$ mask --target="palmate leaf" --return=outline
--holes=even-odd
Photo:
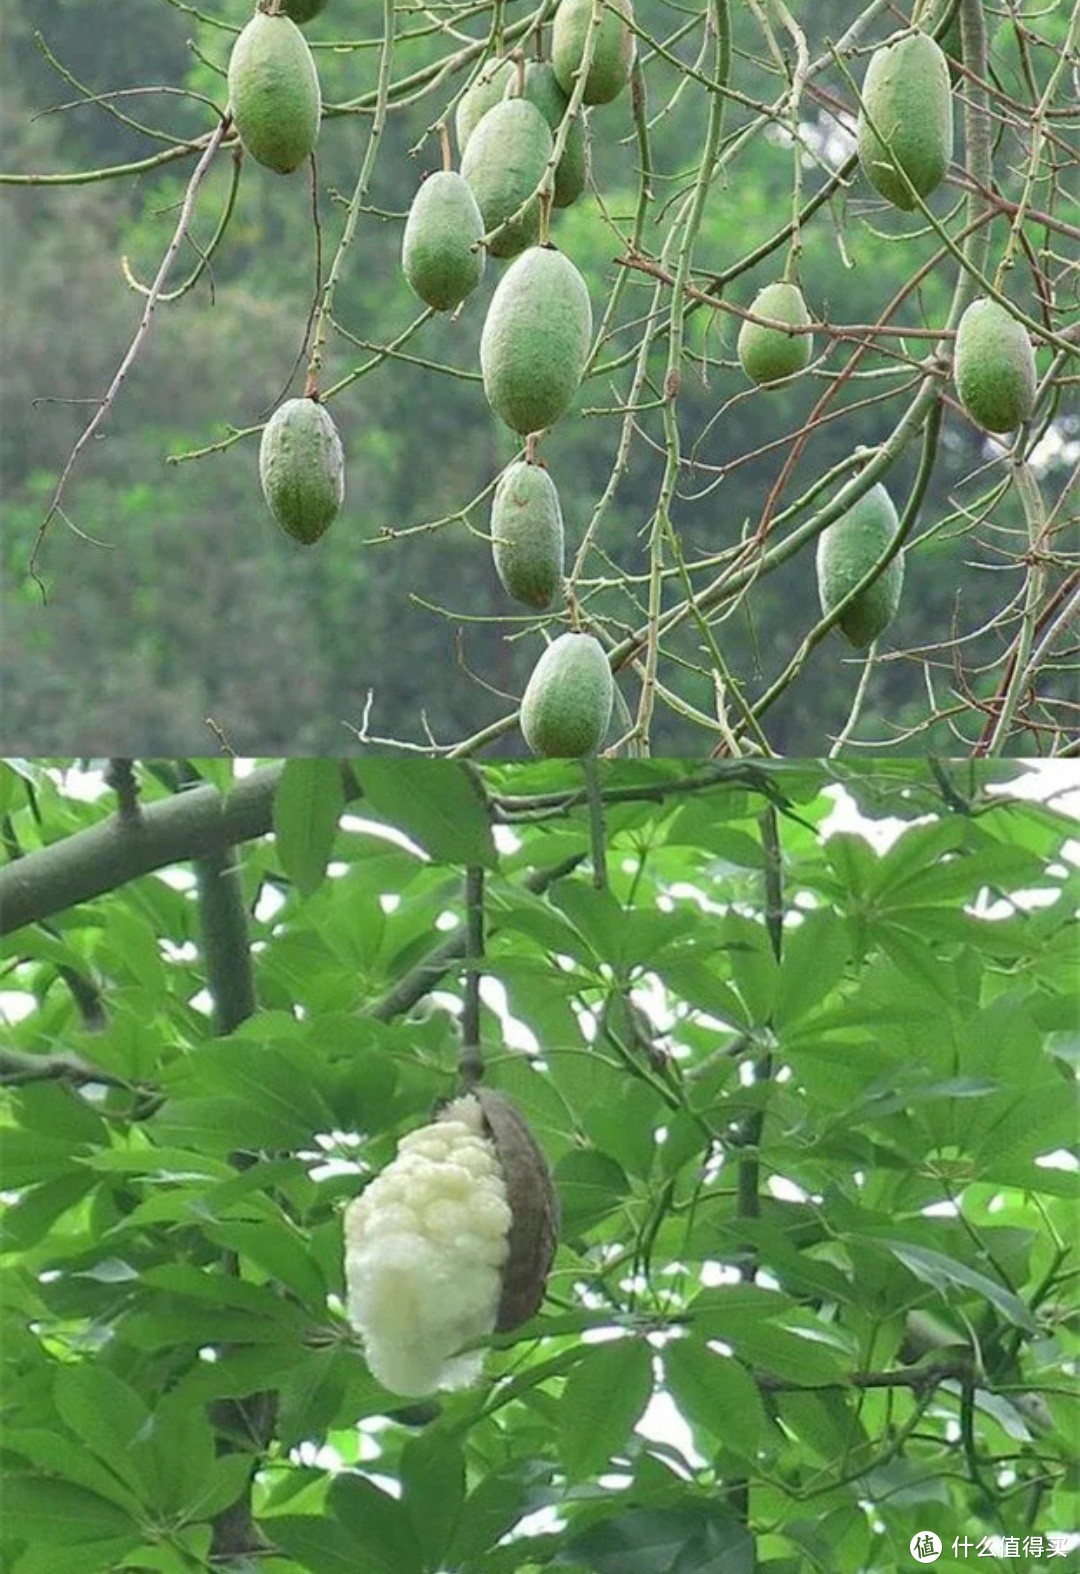
[[[303,895],[310,895],[322,882],[335,838],[339,819],[344,806],[344,790],[339,763],[330,760],[295,758],[286,762],[275,794],[274,805],[274,825],[278,851],[285,872]]]
[[[1028,1308],[1020,1298],[999,1282],[942,1253],[918,1244],[894,1239],[881,1238],[875,1243],[886,1248],[917,1277],[947,1295],[951,1289],[973,1291],[997,1307],[1010,1323],[1030,1333],[1037,1332],[1037,1325]]]
[[[439,1568],[453,1540],[462,1512],[466,1488],[466,1470],[465,1457],[460,1444],[452,1434],[429,1430],[406,1444],[401,1456],[400,1472],[403,1489],[403,1500],[416,1539],[422,1551],[426,1567]]]
[[[6,1536],[24,1538],[32,1544],[61,1547],[93,1557],[95,1544],[108,1543],[112,1552],[138,1544],[142,1539],[140,1526],[133,1517],[117,1504],[75,1483],[48,1477],[12,1472],[5,1476],[4,1489],[3,1529]]]
[[[367,757],[351,762],[351,768],[362,789],[365,806],[409,836],[437,863],[494,867],[497,858],[490,820],[482,792],[477,786],[468,767],[419,759],[404,761]]]
[[[643,1413],[653,1387],[652,1357],[649,1345],[642,1338],[623,1338],[588,1346],[566,1381],[559,1408],[559,1455],[571,1479],[579,1479],[599,1472],[613,1455],[623,1450],[632,1429]]]
[[[668,1388],[680,1411],[702,1437],[728,1449],[750,1461],[755,1462],[769,1425],[758,1388],[751,1374],[735,1359],[718,1354],[696,1338],[682,1338],[665,1346],[663,1361]]]
[[[609,890],[595,891],[578,765],[527,773],[577,794],[572,807],[529,804],[486,868],[485,1080],[521,1105],[555,1171],[565,1220],[545,1303],[530,1325],[495,1336],[476,1387],[400,1403],[374,1382],[343,1314],[341,1207],[457,1080],[464,967],[456,956],[384,1021],[383,1003],[446,937],[463,935],[462,853],[484,851],[445,823],[423,831],[397,764],[381,758],[382,786],[354,804],[329,849],[345,871],[281,902],[282,850],[269,836],[235,848],[249,898],[259,1011],[226,1039],[211,1038],[193,893],[152,877],[55,918],[64,943],[12,949],[11,972],[29,1005],[12,1038],[34,1054],[61,1047],[148,1084],[149,1096],[74,1091],[62,1080],[0,1091],[10,1296],[4,1313],[5,1475],[61,1483],[107,1505],[84,1547],[43,1512],[0,1523],[0,1562],[21,1574],[199,1567],[213,1515],[241,1490],[256,1453],[217,1454],[214,1401],[276,1393],[275,1437],[255,1487],[255,1512],[285,1574],[539,1574],[543,1568],[633,1574],[749,1569],[750,1543],[769,1574],[899,1567],[921,1522],[961,1530],[986,1512],[949,1439],[957,1392],[942,1385],[893,1471],[886,1456],[921,1395],[852,1380],[866,1369],[903,1377],[914,1346],[908,1314],[937,1309],[962,1352],[973,1327],[987,1356],[974,1411],[975,1446],[1002,1530],[1017,1526],[1035,1474],[1049,1481],[1045,1509],[1066,1519],[1068,1262],[1043,1284],[1074,1225],[1066,1197],[1080,1182],[1048,1155],[1070,1146],[1075,952],[1063,899],[990,922],[968,901],[980,869],[1016,879],[1028,866],[993,852],[1004,817],[938,819],[894,858],[861,837],[816,839],[833,797],[819,793],[800,822],[780,817],[787,913],[779,967],[764,924],[759,794],[625,802],[606,815]],[[101,1032],[81,1031],[55,969],[92,963],[109,1015]],[[876,808],[893,815],[935,812],[910,771],[882,775]],[[619,1006],[627,976],[664,1052],[655,1061]],[[580,855],[583,863],[536,897],[522,890],[523,875]],[[996,1493],[989,1458],[1008,1449],[1019,1485]],[[1021,845],[1045,860],[1061,850],[1042,821]],[[515,770],[478,766],[474,775],[513,796]],[[744,1067],[768,1047],[775,1076],[751,1085]],[[1017,1408],[1026,1386],[1047,1390],[1048,1416]],[[699,767],[643,771],[654,787]],[[1044,866],[1032,885],[1055,892],[1062,877]],[[395,829],[413,850],[391,846],[372,817]],[[748,1147],[750,1112],[764,1113],[760,1141]],[[750,1525],[733,1512],[748,1479]],[[694,1435],[663,1432],[676,1411]],[[743,1192],[757,1163],[755,1215]],[[153,1546],[164,1513],[173,1539]]]
[[[745,1527],[718,1509],[703,1505],[669,1510],[632,1508],[595,1524],[567,1542],[569,1556],[582,1560],[596,1574],[754,1574],[755,1556],[753,1541]]]

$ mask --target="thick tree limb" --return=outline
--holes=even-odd
[[[78,1085],[104,1085],[132,1089],[133,1084],[84,1060],[73,1053],[63,1052],[42,1055],[6,1048],[0,1051],[0,1085],[9,1086],[48,1080],[62,1080]]]
[[[208,786],[184,791],[169,799],[144,806],[136,821],[125,820],[120,814],[10,863],[0,870],[0,936],[106,893],[169,864],[222,853],[225,847],[264,835],[272,829],[272,799],[283,767],[274,765],[237,781],[224,799],[216,787]]]

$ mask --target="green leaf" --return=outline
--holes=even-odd
[[[305,1515],[269,1515],[261,1521],[261,1527],[268,1538],[286,1554],[296,1560],[297,1567],[311,1574],[381,1574],[383,1565],[366,1554],[343,1524],[326,1516]]]
[[[429,1431],[408,1442],[402,1452],[400,1466],[404,1502],[417,1540],[422,1550],[426,1567],[437,1568],[441,1566],[454,1537],[462,1511],[466,1482],[464,1454],[456,1438],[446,1433]]]
[[[509,1471],[494,1471],[482,1477],[465,1502],[448,1560],[452,1566],[466,1565],[492,1547],[516,1522],[525,1510],[527,1487],[520,1468]]]
[[[248,1223],[237,1220],[227,1220],[206,1230],[210,1238],[250,1259],[277,1281],[294,1292],[308,1309],[319,1314],[325,1311],[327,1287],[322,1274],[306,1243],[289,1224],[280,1218],[263,1223]]]
[[[87,1173],[64,1174],[28,1190],[0,1216],[0,1245],[4,1251],[25,1250],[39,1241],[53,1228],[59,1218],[82,1200],[95,1184],[94,1175]]]
[[[403,1503],[387,1494],[364,1476],[343,1472],[335,1477],[330,1489],[329,1502],[334,1517],[352,1538],[356,1547],[387,1574],[421,1574],[423,1559],[408,1512]]]
[[[595,1104],[583,1113],[582,1119],[584,1127],[597,1146],[612,1156],[630,1172],[643,1177],[649,1174],[657,1150],[654,1128],[664,1120],[664,1110],[658,1098],[641,1082],[624,1076],[615,1098]]]
[[[367,808],[414,840],[434,862],[493,868],[497,861],[488,803],[479,780],[469,767],[457,763],[415,759],[406,761],[374,757],[350,760],[350,768],[362,789]]]
[[[755,1461],[768,1423],[758,1388],[752,1377],[737,1360],[714,1353],[695,1337],[684,1337],[665,1345],[663,1361],[669,1389],[680,1411],[692,1426],[702,1428],[719,1443],[750,1461]]]
[[[765,1025],[773,1012],[778,985],[779,970],[763,925],[737,915],[731,915],[724,920],[722,926],[723,941],[737,989],[746,1006],[751,1025]]]
[[[124,1480],[137,1489],[146,1482],[146,1444],[150,1423],[149,1411],[141,1396],[122,1379],[101,1362],[84,1361],[59,1368],[54,1385],[54,1400],[59,1416],[93,1453],[109,1464]]]
[[[3,1526],[6,1534],[26,1537],[29,1541],[59,1547],[81,1549],[94,1543],[131,1537],[129,1545],[137,1544],[142,1538],[139,1528],[119,1506],[73,1483],[14,1472],[5,1475],[3,1495]],[[57,1566],[75,1567],[59,1557]]]
[[[746,1325],[733,1334],[730,1341],[737,1355],[757,1370],[769,1372],[780,1378],[812,1386],[842,1383],[848,1374],[848,1365],[835,1350],[818,1338],[802,1336],[776,1323],[764,1325]]]
[[[73,1445],[71,1435],[36,1426],[26,1427],[4,1424],[4,1448],[35,1467],[40,1477],[62,1477],[115,1504],[134,1519],[140,1514],[142,1502],[141,1495],[123,1483],[119,1475],[85,1449]]]
[[[623,1450],[653,1391],[652,1352],[645,1338],[625,1337],[588,1347],[566,1381],[558,1411],[560,1456],[571,1479],[581,1479],[601,1471],[614,1454]]]
[[[932,867],[912,872],[910,876],[889,884],[885,893],[888,906],[893,910],[948,901],[955,902],[970,901],[985,887],[1013,890],[1033,882],[1044,883],[1044,861],[1025,848],[991,843],[976,851],[938,860]]]
[[[629,1181],[621,1166],[612,1159],[593,1151],[572,1150],[564,1155],[555,1166],[554,1177],[560,1201],[564,1231],[571,1235],[587,1230],[625,1202],[629,1189]]]
[[[849,941],[846,926],[838,916],[829,910],[818,910],[807,915],[799,926],[785,931],[781,964],[774,1009],[775,1026],[780,1029],[806,1016],[843,978],[849,955]]]
[[[873,1243],[886,1247],[912,1274],[945,1294],[952,1286],[974,1291],[997,1307],[1010,1322],[1030,1333],[1037,1333],[1037,1324],[1023,1301],[1000,1283],[942,1253],[913,1243],[881,1237]]]
[[[693,1506],[687,1508],[659,1509],[632,1508],[594,1524],[568,1541],[566,1549],[598,1574],[755,1574],[754,1541],[744,1525],[712,1506]]]
[[[0,1140],[0,1189],[11,1190],[49,1180],[78,1168],[79,1156],[68,1140],[61,1138],[49,1139],[39,1133],[8,1126],[4,1128]]]
[[[286,874],[303,896],[310,895],[322,884],[345,802],[340,763],[334,760],[296,757],[286,761],[274,798],[273,821],[279,857]]]
[[[851,1452],[866,1445],[869,1440],[848,1396],[836,1390],[823,1390],[813,1392],[787,1392],[776,1395],[776,1403],[785,1426],[796,1434],[817,1457],[826,1462],[844,1459],[851,1463]]]

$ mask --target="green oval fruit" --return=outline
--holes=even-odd
[[[563,522],[557,490],[548,472],[540,466],[519,460],[505,470],[496,487],[491,511],[491,532],[495,569],[505,590],[512,598],[538,610],[549,606],[562,580],[564,548]]]
[[[881,484],[876,484],[821,533],[818,543],[816,567],[820,605],[827,616],[872,567],[896,535],[898,518],[890,496]],[[839,619],[839,627],[854,647],[865,648],[888,626],[897,611],[903,583],[903,554],[898,553],[865,591],[855,599]]]
[[[295,398],[282,403],[263,430],[259,460],[260,477],[266,502],[278,523],[293,538],[305,544],[313,543],[324,533],[339,511],[344,498],[344,463],[341,442],[333,420],[324,406],[310,398]]]
[[[862,92],[864,107],[858,119],[858,155],[861,168],[872,185],[896,207],[910,212],[917,204],[899,171],[903,171],[921,197],[926,197],[941,183],[952,155],[953,141],[952,105],[947,61],[939,45],[927,34],[915,33],[875,52],[868,66]]]
[[[517,258],[504,275],[492,296],[481,337],[480,356],[485,394],[490,406],[510,428],[523,436],[547,428],[570,406],[581,381],[592,337],[592,313],[587,287],[575,265],[555,248],[532,247]]]
[[[534,103],[518,98],[501,101],[485,114],[471,135],[461,162],[461,173],[471,186],[488,233],[503,225],[538,188],[552,150],[552,137],[547,123]],[[539,233],[540,211],[539,198],[534,196],[522,214],[493,239],[488,248],[495,257],[511,257],[535,242]]]
[[[257,12],[236,39],[229,61],[228,78],[231,111],[242,145],[257,162],[278,172],[287,174],[302,164],[316,146],[320,117],[320,88],[313,56],[297,25],[286,16]]]
[[[422,183],[410,208],[403,235],[402,254],[403,271],[411,288],[423,302],[443,312],[456,308],[479,283],[485,267],[485,253],[479,244],[484,232],[483,220],[471,188],[460,173],[438,170]]]
[[[812,336],[808,334],[790,334],[744,320],[738,336],[737,346],[740,362],[747,376],[758,385],[772,383],[803,370],[811,360]],[[751,308],[754,314],[798,326],[810,325],[811,319],[801,292],[794,284],[781,281],[765,286],[755,297]]]
[[[635,55],[635,38],[630,25],[633,20],[632,0],[606,0],[583,95],[583,102],[590,105],[607,103],[617,97],[629,80]],[[581,66],[592,15],[592,0],[561,0],[555,15],[551,44],[552,62],[558,82],[568,96],[573,92],[575,76]]]
[[[501,101],[515,69],[514,62],[506,58],[486,62],[477,78],[461,97],[455,111],[455,129],[459,155],[463,155],[467,144],[475,127],[487,112]]]
[[[1027,330],[1002,305],[985,297],[972,302],[962,316],[956,338],[954,366],[956,384],[963,407],[978,425],[993,433],[1009,432],[1031,417],[1035,402],[1036,370],[1034,354]]]
[[[581,111],[571,123],[564,151],[556,168],[554,180],[554,205],[559,208],[570,206],[585,189],[589,165],[587,131]],[[545,119],[554,137],[564,116],[569,101],[558,82],[552,66],[546,63],[532,62],[526,66],[524,97],[536,105]]]
[[[522,701],[520,720],[525,740],[534,754],[545,757],[578,758],[595,753],[603,742],[610,722],[615,687],[610,666],[599,642],[590,634],[564,633],[546,647],[530,677]]]
[[[297,24],[303,24],[311,20],[323,10],[328,0],[284,0],[282,7],[284,14]]]

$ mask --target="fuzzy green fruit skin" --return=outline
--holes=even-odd
[[[259,455],[260,478],[266,503],[284,531],[302,544],[310,544],[319,539],[339,512],[344,496],[344,459],[340,439],[330,414],[323,405],[310,398],[296,398],[281,405],[264,428]]]
[[[589,634],[564,633],[551,643],[541,656],[529,680],[521,705],[521,730],[532,753],[546,758],[579,758],[594,754],[604,741],[610,721],[615,689],[609,663],[598,641]]]
[[[502,100],[515,70],[514,63],[506,58],[485,63],[475,82],[468,88],[459,101],[455,110],[455,131],[459,154],[463,155],[471,134],[485,114]]]
[[[583,94],[583,102],[589,105],[604,104],[616,98],[629,81],[635,55],[635,37],[629,24],[633,21],[632,0],[607,0]],[[580,68],[592,14],[592,0],[561,0],[555,15],[551,44],[552,63],[558,82],[568,96],[573,92],[575,74]]]
[[[1027,330],[1003,307],[987,297],[971,302],[960,321],[955,347],[954,372],[960,399],[969,416],[981,427],[996,434],[1012,431],[1033,414],[1036,386],[1036,368],[1034,354]]]
[[[571,206],[585,189],[589,165],[588,136],[583,116],[580,111],[570,126],[565,148],[556,168],[554,183],[554,206],[561,208]],[[553,67],[548,63],[532,62],[526,66],[524,97],[536,105],[547,122],[554,138],[569,102],[555,75]]]
[[[825,529],[818,539],[816,567],[820,605],[827,616],[872,567],[895,536],[899,517],[884,486],[877,483],[844,514]],[[847,608],[838,625],[851,644],[858,648],[866,648],[888,626],[898,609],[903,581],[903,555],[897,554],[872,584]]]
[[[481,336],[480,357],[485,395],[492,409],[514,431],[524,436],[551,426],[571,404],[580,385],[592,337],[592,313],[587,287],[575,265],[560,252],[546,247],[532,247],[517,258],[504,275],[492,297]]]
[[[492,503],[491,530],[494,565],[506,593],[523,604],[540,610],[549,606],[563,579],[564,529],[557,489],[546,469],[520,460],[507,467],[497,485]]]
[[[328,0],[285,0],[282,8],[285,14],[294,22],[301,25],[309,21],[322,12]]]
[[[939,45],[927,34],[915,33],[875,52],[868,66],[862,92],[866,112],[860,112],[858,124],[858,158],[864,174],[879,193],[901,210],[910,211],[917,206],[899,171],[903,171],[922,198],[934,191],[946,173],[953,149],[953,122],[948,63]],[[866,111],[878,131],[871,130]]]
[[[738,336],[737,346],[740,362],[746,375],[757,384],[769,384],[802,371],[810,361],[812,352],[812,335],[793,335],[744,320]],[[757,315],[799,326],[809,325],[811,319],[801,292],[796,285],[780,281],[766,286],[755,296],[751,310]]]
[[[501,101],[482,118],[470,137],[461,162],[461,172],[474,193],[488,234],[504,223],[539,186],[552,150],[552,137],[547,122],[534,104],[518,98]],[[508,226],[489,246],[492,256],[510,258],[535,242],[539,233],[540,213],[539,199],[534,197],[521,217]]]
[[[285,15],[273,16],[257,12],[238,36],[229,59],[228,78],[231,111],[242,145],[257,162],[280,173],[290,173],[308,158],[317,143],[321,106],[319,81],[311,52],[298,26]]]
[[[478,244],[484,232],[484,222],[470,186],[458,172],[438,171],[427,177],[416,194],[405,225],[402,248],[402,266],[407,281],[418,297],[431,307],[443,311],[454,310],[479,284],[485,265],[485,252]]]

